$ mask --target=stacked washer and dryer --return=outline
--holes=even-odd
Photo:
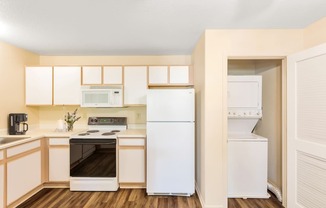
[[[251,76],[228,76],[228,198],[267,198],[270,196],[267,191],[268,145],[268,139],[252,133],[260,118],[262,120],[262,77],[258,75]]]

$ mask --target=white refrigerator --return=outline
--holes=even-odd
[[[194,106],[194,89],[149,89],[147,93],[147,195],[183,195],[188,196],[193,194],[195,189],[195,177],[194,173],[195,169],[194,151],[194,115],[195,111]]]

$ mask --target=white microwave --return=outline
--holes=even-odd
[[[123,101],[122,88],[97,87],[90,86],[88,87],[83,87],[81,90],[81,107],[123,107]]]

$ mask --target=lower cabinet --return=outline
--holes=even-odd
[[[119,144],[119,182],[121,188],[145,188],[145,138],[118,138]]]
[[[69,174],[70,169],[69,158],[69,138],[49,138],[49,182],[68,182],[69,180],[70,172]]]
[[[11,204],[20,198],[32,191],[36,188],[42,184],[41,175],[41,162],[41,145],[40,140],[36,140],[31,142],[16,146],[8,148],[7,151],[7,205]]]

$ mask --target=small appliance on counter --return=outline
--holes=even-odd
[[[23,113],[10,113],[8,119],[8,131],[9,135],[23,135],[27,132],[28,128],[28,124],[26,122],[28,119],[28,115]]]

